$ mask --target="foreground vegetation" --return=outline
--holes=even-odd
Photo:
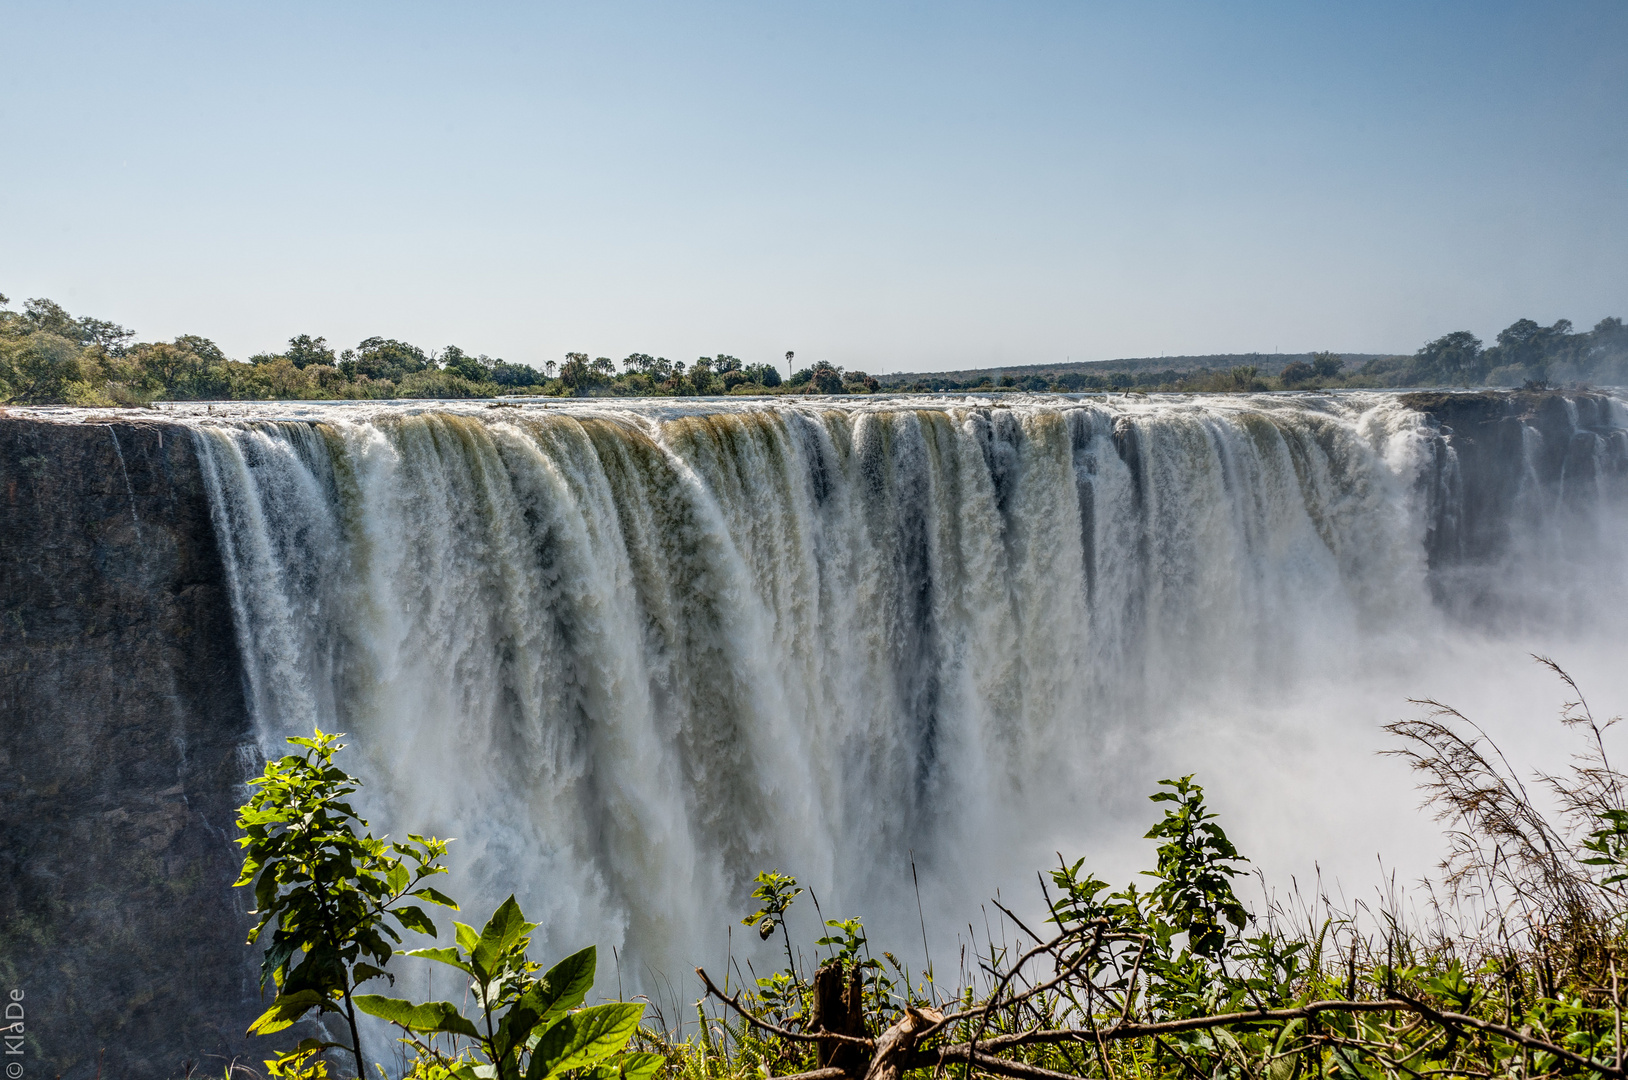
[[[277,991],[270,1008],[250,1027],[250,1033],[274,1034],[305,1018],[333,1015],[345,1024],[345,1039],[309,1038],[265,1063],[270,1076],[301,1080],[327,1078],[331,1049],[348,1054],[354,1077],[370,1073],[356,1019],[360,1011],[396,1024],[413,1055],[410,1075],[421,1080],[550,1080],[562,1076],[650,1080],[663,1062],[650,1052],[623,1052],[642,1018],[643,1005],[619,1003],[580,1008],[594,982],[597,955],[590,946],[545,972],[528,955],[532,929],[512,896],[478,929],[455,921],[455,946],[409,950],[403,954],[455,968],[467,985],[475,1016],[449,1001],[418,1003],[358,991],[364,983],[395,977],[385,969],[406,931],[435,936],[438,931],[423,905],[459,910],[456,902],[426,882],[445,871],[446,841],[411,834],[405,844],[375,839],[347,801],[359,782],[333,764],[342,743],[319,730],[311,737],[288,740],[303,751],[268,763],[238,817],[245,857],[238,885],[254,888],[258,921],[249,942],[268,934],[261,974],[261,988],[271,981]]]
[[[419,903],[456,906],[424,883],[437,872],[446,845],[416,835],[400,846],[373,839],[344,801],[356,783],[333,765],[334,737],[296,740],[306,751],[271,764],[244,816],[245,884],[254,884],[263,932],[275,926],[265,965],[281,993],[255,1028],[271,1032],[308,1014],[331,1013],[347,1022],[349,1041],[311,1041],[267,1063],[272,1076],[325,1077],[336,1045],[354,1067],[366,1062],[353,1020],[356,1008],[390,1020],[403,1035],[398,1070],[417,1078],[675,1077],[684,1080],[896,1080],[904,1076],[995,1076],[1023,1080],[1253,1080],[1595,1077],[1623,1080],[1623,961],[1628,958],[1628,777],[1609,761],[1604,732],[1566,673],[1544,659],[1571,694],[1560,721],[1580,744],[1572,767],[1559,774],[1522,778],[1470,720],[1435,702],[1389,729],[1446,827],[1451,852],[1422,912],[1405,913],[1399,900],[1341,911],[1322,895],[1246,907],[1234,889],[1247,861],[1232,845],[1191,776],[1164,781],[1152,800],[1164,810],[1146,836],[1157,844],[1147,886],[1113,889],[1078,861],[1060,863],[1041,884],[1046,918],[1033,926],[997,902],[1003,919],[952,977],[874,953],[859,919],[830,919],[816,942],[793,942],[785,917],[803,891],[781,872],[759,874],[748,926],[784,945],[786,967],[763,977],[696,971],[705,990],[689,1034],[639,1003],[579,1007],[592,983],[593,951],[585,949],[541,975],[525,953],[530,930],[512,897],[478,930],[456,923],[456,945],[406,954],[457,968],[469,986],[474,1016],[450,1002],[416,1004],[355,989],[381,977],[401,929],[434,932]]]
[[[328,400],[406,398],[456,399],[510,395],[589,396],[652,396],[905,393],[910,392],[1242,391],[1440,385],[1628,384],[1628,333],[1621,319],[1605,318],[1590,331],[1575,333],[1567,319],[1546,327],[1524,318],[1502,331],[1490,348],[1465,330],[1431,341],[1411,356],[1383,357],[1352,367],[1334,353],[1316,353],[1270,372],[1256,363],[1213,369],[1115,371],[1111,362],[1087,370],[1030,368],[963,376],[879,377],[820,361],[794,370],[795,354],[785,353],[786,378],[775,363],[747,363],[722,353],[687,363],[636,352],[620,361],[574,352],[538,367],[466,352],[455,345],[434,352],[393,338],[371,337],[338,352],[322,337],[303,334],[291,338],[283,351],[233,361],[209,338],[185,334],[169,342],[137,342],[132,331],[104,319],[73,316],[50,299],[29,299],[18,312],[0,295],[0,404],[67,404],[87,406],[138,406],[161,400]]]

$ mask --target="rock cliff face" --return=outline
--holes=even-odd
[[[1599,532],[1601,506],[1628,504],[1628,436],[1616,418],[1612,401],[1600,393],[1519,392],[1421,393],[1405,395],[1403,403],[1427,415],[1442,437],[1436,444],[1436,470],[1427,479],[1432,489],[1426,546],[1435,601],[1462,619],[1508,619],[1516,603],[1529,615],[1552,619],[1563,613],[1538,607],[1563,607],[1577,583],[1564,581],[1566,563],[1598,565],[1601,544],[1613,541]],[[1550,574],[1549,589],[1536,598],[1528,590],[1515,601],[1498,590],[1499,571],[1517,568],[1529,579]]]
[[[243,1032],[258,1010],[246,916],[234,891],[233,815],[252,756],[232,617],[191,437],[183,427],[149,423],[61,424],[0,418],[0,927],[0,985],[26,993],[26,1076],[158,1078],[183,1075],[187,1059],[214,1075],[246,1046]]]

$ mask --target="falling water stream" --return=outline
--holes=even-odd
[[[1393,394],[1094,399],[532,403],[519,407],[415,403],[243,407],[232,416],[177,413],[196,436],[230,579],[251,707],[265,753],[315,724],[349,733],[376,827],[453,836],[454,883],[481,908],[515,891],[551,954],[592,940],[645,972],[675,972],[718,950],[758,871],[778,866],[813,886],[827,917],[858,912],[884,928],[915,929],[914,862],[932,918],[966,921],[980,899],[1129,821],[1146,822],[1141,796],[1156,777],[1197,770],[1221,803],[1245,808],[1244,826],[1314,814],[1295,800],[1360,778],[1411,685],[1467,661],[1489,641],[1511,656],[1531,647],[1520,631],[1594,643],[1622,598],[1624,410],[1612,400],[1573,425],[1583,461],[1558,495],[1530,476],[1536,444],[1506,462],[1515,524],[1495,549],[1479,550],[1452,437]],[[1547,578],[1512,570],[1515,558],[1543,564]],[[1582,595],[1543,607],[1525,593]],[[1318,748],[1351,761],[1318,764]]]

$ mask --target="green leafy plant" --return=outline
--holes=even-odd
[[[1584,865],[1606,868],[1600,883],[1605,888],[1628,880],[1628,811],[1616,807],[1599,812],[1598,826],[1582,843],[1583,849],[1594,854],[1578,861]]]
[[[796,897],[803,892],[793,877],[774,870],[759,873],[754,880],[757,885],[751,896],[762,903],[760,909],[742,920],[742,925],[755,926],[761,939],[766,940],[778,929],[782,931],[788,962],[788,971],[796,978],[795,965],[789,934],[784,927],[785,915]]]
[[[357,995],[357,1008],[395,1024],[418,1055],[412,1075],[430,1080],[550,1080],[568,1072],[603,1080],[649,1080],[663,1064],[660,1054],[623,1051],[643,1018],[643,1004],[617,1002],[578,1009],[595,980],[596,950],[591,946],[565,958],[538,978],[539,966],[527,957],[533,923],[528,923],[512,895],[498,908],[480,931],[456,922],[456,947],[414,949],[408,954],[453,967],[465,975],[479,1016],[471,1021],[450,1001],[417,1004],[381,995]]]
[[[1233,863],[1245,862],[1203,803],[1203,790],[1189,775],[1176,780],[1161,780],[1159,786],[1172,788],[1149,796],[1154,803],[1175,803],[1145,836],[1163,841],[1157,849],[1157,869],[1143,872],[1160,880],[1149,896],[1187,938],[1192,951],[1205,956],[1218,956],[1229,940],[1227,925],[1241,931],[1249,915],[1232,890],[1230,879],[1242,873]]]
[[[349,1027],[351,1051],[359,1074],[365,1069],[353,992],[362,983],[388,974],[383,969],[402,939],[395,926],[434,937],[437,929],[425,911],[409,899],[457,910],[456,903],[424,882],[446,870],[439,864],[448,842],[412,834],[405,845],[374,837],[346,799],[360,783],[334,764],[340,736],[315,730],[312,737],[286,740],[305,751],[268,762],[262,775],[249,781],[256,790],[237,818],[246,855],[237,885],[254,888],[258,922],[247,939],[253,944],[270,930],[261,970],[261,988],[270,977],[279,992],[271,1006],[250,1028],[250,1033],[267,1034],[286,1028],[312,1011],[341,1014]],[[346,1044],[305,1041],[296,1053]],[[285,1061],[288,1069],[302,1068],[302,1059]]]
[[[296,1049],[284,1053],[273,1059],[265,1061],[267,1076],[276,1080],[330,1080],[327,1062],[320,1056],[324,1048],[318,1040],[304,1040]]]

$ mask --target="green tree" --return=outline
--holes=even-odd
[[[1285,365],[1280,373],[1280,377],[1285,386],[1293,386],[1307,382],[1316,377],[1316,371],[1312,365],[1303,361],[1293,361]]]
[[[88,344],[100,347],[105,353],[116,356],[123,355],[130,340],[135,336],[134,332],[110,321],[94,318],[86,317],[78,320],[81,331],[81,338]]]
[[[73,384],[81,378],[80,350],[75,342],[55,333],[39,330],[19,336],[0,339],[0,400],[29,404],[63,402]]]
[[[264,1034],[284,1029],[311,1011],[340,1014],[347,1023],[359,1077],[365,1070],[353,993],[360,984],[387,974],[383,968],[402,939],[388,918],[404,929],[435,936],[436,928],[426,913],[408,898],[457,910],[457,904],[424,882],[446,869],[438,864],[447,842],[411,834],[406,845],[373,837],[346,799],[360,784],[333,763],[344,743],[318,729],[312,737],[286,740],[305,751],[268,762],[262,775],[250,781],[256,791],[237,817],[246,858],[237,885],[254,887],[258,923],[248,936],[251,944],[271,930],[261,969],[261,990],[269,976],[279,995],[249,1031]]]
[[[495,362],[484,356],[471,356],[455,345],[449,345],[441,353],[438,358],[445,370],[459,377],[475,383],[492,381],[492,369]]]
[[[507,362],[500,359],[493,363],[490,374],[490,380],[503,387],[523,387],[540,386],[546,378],[534,368],[526,365]]]
[[[1415,354],[1415,381],[1438,381],[1459,383],[1479,380],[1485,373],[1482,342],[1468,331],[1456,331],[1428,343]]]
[[[782,385],[782,378],[776,366],[769,364],[754,364],[742,369],[750,382],[757,383],[765,387],[776,387]]]
[[[28,331],[51,333],[80,345],[88,344],[78,320],[74,319],[62,306],[48,299],[35,298],[25,301],[22,319]]]
[[[1495,365],[1517,365],[1525,368],[1540,382],[1546,379],[1551,362],[1565,357],[1577,343],[1571,339],[1572,322],[1562,318],[1547,328],[1530,319],[1522,318],[1498,333],[1496,348],[1487,351]]]
[[[1311,366],[1316,377],[1320,379],[1332,379],[1338,377],[1345,363],[1344,359],[1335,353],[1325,351],[1312,353]]]
[[[129,354],[139,369],[148,389],[156,396],[179,400],[227,397],[232,384],[227,369],[228,360],[213,341],[194,335],[183,335],[168,343],[154,343],[135,346]]]
[[[325,338],[301,334],[289,339],[286,356],[295,367],[302,369],[311,365],[333,365],[335,361],[335,351],[327,345]]]
[[[351,378],[361,374],[372,379],[386,379],[396,382],[409,374],[424,370],[431,366],[431,361],[423,349],[404,342],[378,337],[371,337],[361,342],[353,352],[347,351],[340,366]]]
[[[705,395],[714,392],[716,381],[713,370],[713,357],[699,357],[690,370],[689,380],[696,394]]]
[[[808,392],[824,394],[844,394],[842,369],[825,361],[818,361],[811,372]]]
[[[584,396],[607,381],[605,376],[586,353],[575,352],[566,354],[566,361],[560,368],[559,376],[563,384],[577,396]]]

